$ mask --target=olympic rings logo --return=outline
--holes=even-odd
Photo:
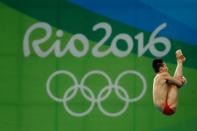
[[[120,115],[126,111],[130,103],[135,102],[141,99],[144,95],[147,89],[147,84],[145,79],[143,75],[140,73],[136,71],[132,70],[127,70],[118,75],[113,85],[110,77],[104,72],[99,70],[95,70],[91,71],[84,75],[84,76],[79,83],[76,78],[71,72],[64,70],[58,70],[60,71],[56,71],[50,75],[47,81],[46,86],[47,92],[50,98],[57,102],[63,103],[65,109],[69,114],[73,116],[80,117],[84,116],[90,113],[96,105],[103,114],[110,117],[115,117]],[[135,75],[141,79],[142,81],[143,87],[141,92],[137,97],[131,98],[130,98],[128,93],[124,88],[119,85],[119,81],[127,74]],[[51,83],[51,81],[57,76],[62,74],[68,76],[73,80],[74,84],[74,85],[68,88],[65,92],[63,98],[58,97],[53,94],[50,87]],[[70,109],[67,102],[74,98],[78,91],[81,91],[83,97],[91,103],[89,107],[86,111],[82,112],[75,112]],[[99,96],[95,96],[94,92],[84,84],[87,78],[92,76],[93,75],[99,75],[103,77],[107,80],[108,84],[108,85],[101,89],[101,90],[98,95]],[[110,112],[103,108],[102,103],[105,99],[107,99],[112,92],[113,90],[117,96],[121,100],[125,102],[123,108],[120,110],[116,112]]]

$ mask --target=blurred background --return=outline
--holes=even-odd
[[[172,131],[176,130],[183,131],[197,131],[197,91],[196,87],[197,69],[197,63],[196,59],[197,53],[197,1],[193,0],[167,0],[163,1],[151,0],[96,0],[92,1],[84,0],[0,0],[0,131],[7,131],[94,131]],[[187,79],[188,83],[179,90],[179,101],[177,111],[173,116],[164,116],[154,105],[152,99],[152,85],[154,74],[151,63],[154,58],[163,58],[167,65],[170,73],[172,76],[176,67],[175,51],[180,48],[187,59],[184,65],[184,75]]]

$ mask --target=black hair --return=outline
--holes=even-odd
[[[158,73],[161,66],[162,68],[163,64],[163,60],[161,59],[154,59],[152,63],[152,67],[153,67],[155,73]]]

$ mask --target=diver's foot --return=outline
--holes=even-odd
[[[186,59],[184,55],[182,53],[181,49],[180,49],[176,51],[176,56],[177,62],[179,62],[183,63]]]

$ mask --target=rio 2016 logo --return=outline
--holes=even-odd
[[[46,23],[41,22],[33,24],[31,27],[30,26],[27,30],[25,34],[23,42],[23,46],[24,56],[26,57],[30,56],[31,52],[30,51],[30,40],[29,40],[32,32],[38,29],[43,29],[46,33],[46,34],[43,38],[37,39],[32,41],[32,46],[34,51],[36,55],[43,58],[48,56],[49,54],[54,52],[55,57],[62,57],[69,51],[73,56],[78,57],[82,57],[86,55],[89,50],[89,42],[88,38],[84,35],[80,33],[73,35],[68,42],[66,47],[62,50],[60,49],[61,45],[61,43],[59,39],[57,39],[47,51],[43,51],[40,46],[50,38],[52,34],[52,29],[50,25]],[[92,55],[95,57],[104,57],[111,53],[118,57],[124,57],[128,56],[131,52],[134,46],[133,39],[131,36],[125,33],[121,33],[115,36],[112,40],[110,48],[109,48],[105,51],[99,51],[99,48],[103,45],[104,45],[112,33],[112,27],[107,23],[103,22],[97,24],[93,26],[93,31],[98,31],[96,30],[102,29],[106,32],[103,38],[97,43],[95,45],[92,49]],[[135,36],[135,38],[138,42],[138,57],[143,56],[143,55],[148,49],[154,57],[162,57],[164,56],[170,51],[171,45],[170,41],[165,37],[156,37],[159,32],[166,27],[167,23],[163,23],[154,30],[149,39],[148,43],[144,47],[144,33],[140,33]],[[119,50],[117,47],[117,41],[118,41],[121,40],[125,41],[127,45],[127,49],[123,51]],[[79,40],[83,46],[83,50],[78,50],[75,46],[75,41]],[[161,44],[165,47],[163,51],[160,51],[155,48],[155,44]],[[64,35],[62,30],[58,30],[55,35],[59,38],[60,38]]]
[[[147,83],[145,78],[140,72],[133,70],[127,70],[119,74],[113,83],[111,79],[108,74],[103,71],[99,70],[94,70],[87,72],[79,82],[74,74],[67,70],[57,70],[51,74],[48,78],[46,83],[46,87],[47,93],[51,99],[55,101],[63,104],[65,109],[70,115],[78,117],[87,116],[85,115],[89,114],[96,105],[103,114],[107,116],[114,117],[119,116],[127,110],[129,104],[137,101],[141,99],[144,95],[146,91],[147,87]],[[54,53],[55,57],[63,57],[69,51],[73,56],[77,58],[81,58],[85,56],[90,50],[89,41],[87,37],[83,34],[79,33],[73,35],[68,41],[64,49],[60,49],[61,45],[60,38],[64,35],[62,30],[60,29],[56,31],[56,35],[57,39],[53,42],[51,47],[44,51],[43,51],[41,47],[52,35],[52,27],[48,23],[42,22],[38,22],[29,27],[26,32],[24,36],[23,43],[23,52],[25,57],[29,57],[32,53],[30,47],[32,46],[34,53],[39,57],[44,58]],[[128,56],[132,52],[134,45],[133,38],[129,34],[125,33],[120,33],[115,36],[112,40],[109,48],[104,51],[100,51],[100,49],[110,37],[112,33],[112,28],[110,24],[105,22],[101,22],[93,26],[92,30],[95,32],[98,30],[104,30],[105,34],[103,38],[96,43],[92,48],[91,53],[94,57],[101,58],[106,56],[112,53],[115,57],[122,58]],[[143,56],[145,52],[149,50],[152,55],[156,57],[162,57],[168,54],[171,48],[171,44],[169,39],[161,36],[157,36],[159,32],[167,26],[167,24],[163,23],[156,28],[151,34],[148,42],[145,46],[144,41],[144,33],[142,32],[139,33],[134,37],[137,41],[137,53],[138,57]],[[143,87],[141,92],[138,96],[134,98],[130,98],[127,91],[119,84],[120,79],[127,74],[133,75],[140,78],[142,82]],[[54,95],[51,90],[51,81],[56,77],[63,74],[70,77],[73,81],[74,85],[68,88],[65,92],[63,97],[59,97]],[[80,91],[85,99],[91,103],[89,107],[86,111],[82,112],[78,112],[72,111],[69,107],[68,102],[75,96],[78,91]],[[95,75],[99,75],[103,77],[108,81],[108,85],[102,88],[97,97],[93,92],[88,86],[84,84],[85,80],[89,77],[93,77]],[[125,103],[123,107],[120,111],[116,112],[110,112],[105,109],[104,108],[101,103],[108,98],[112,91],[114,91],[118,98]],[[32,40],[30,45],[30,37],[33,32],[38,29],[45,30],[45,35],[41,38]],[[127,45],[127,50],[122,50],[118,49],[117,43],[120,40],[124,41]],[[76,41],[80,41],[82,45],[82,50],[78,50],[76,47]],[[157,49],[155,46],[157,44],[161,44],[165,47],[162,51]]]

